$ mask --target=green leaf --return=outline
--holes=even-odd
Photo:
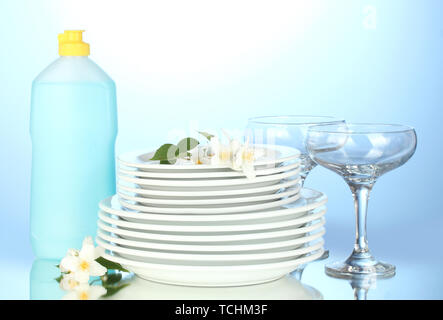
[[[54,279],[59,283],[60,283],[63,278],[63,275],[61,275],[58,277]]]
[[[104,297],[109,297],[115,294],[122,289],[130,285],[128,284],[130,283],[126,283],[122,284],[113,286],[105,286],[105,288],[107,291],[105,295],[102,296]]]
[[[177,148],[175,155],[179,157],[182,157],[186,155],[188,151],[189,151],[195,148],[199,143],[199,141],[193,138],[189,137],[188,138],[181,139],[177,145],[178,150]]]
[[[215,136],[206,132],[198,131],[199,133],[209,140],[211,140],[214,136],[215,138]]]
[[[118,282],[122,279],[122,274],[120,273],[115,273],[109,274],[109,273],[101,277],[102,281],[102,285],[105,286],[112,285]]]
[[[103,266],[109,270],[116,270],[124,272],[129,272],[128,270],[123,267],[119,264],[108,260],[102,257],[100,257],[95,260],[96,261]]]
[[[175,157],[178,148],[176,145],[170,144],[164,144],[159,148],[157,149],[154,155],[150,160],[161,160],[159,161],[166,160],[173,160]]]

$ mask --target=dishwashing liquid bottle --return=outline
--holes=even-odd
[[[31,239],[33,251],[37,258],[62,258],[69,248],[80,248],[84,237],[91,236],[95,238],[97,227],[97,215],[99,201],[115,193],[115,159],[114,148],[117,130],[116,90],[114,81],[88,57],[90,52],[89,44],[82,41],[82,31],[66,31],[58,36],[60,57],[39,74],[32,84],[30,128],[32,145],[31,204]]]

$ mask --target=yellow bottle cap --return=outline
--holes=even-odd
[[[82,41],[82,34],[85,30],[67,30],[62,34],[58,34],[59,46],[59,56],[89,56],[90,52],[90,45]]]

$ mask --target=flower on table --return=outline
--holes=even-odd
[[[92,237],[86,237],[83,241],[81,250],[73,249],[69,249],[67,253],[58,266],[62,274],[55,280],[59,282],[60,288],[68,292],[62,299],[75,300],[91,300],[100,298],[100,297],[113,295],[123,288],[129,285],[128,283],[119,283],[122,278],[122,274],[109,271],[115,270],[123,272],[129,272],[119,264],[108,260],[102,257],[104,250],[99,247],[95,247],[93,242]],[[94,285],[95,281],[100,281],[102,285]],[[90,282],[90,277],[96,277],[96,279]]]
[[[64,272],[69,272],[72,276],[74,280],[80,283],[84,283],[88,282],[91,276],[101,276],[106,273],[107,269],[96,261],[97,258],[101,256],[102,251],[94,246],[93,242],[92,237],[86,237],[83,242],[82,248],[80,251],[74,250],[68,250],[68,253],[65,258],[63,258],[60,264],[60,269]]]

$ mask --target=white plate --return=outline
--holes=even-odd
[[[96,239],[97,244],[101,247],[107,250],[118,253],[121,256],[135,261],[152,262],[156,259],[181,261],[184,263],[190,263],[195,262],[195,264],[200,265],[207,262],[221,262],[225,263],[229,261],[234,263],[234,265],[239,262],[254,261],[261,261],[288,258],[294,258],[299,256],[319,249],[323,247],[324,240],[322,239],[314,244],[311,244],[297,249],[263,253],[250,253],[240,252],[231,254],[221,253],[175,253],[160,251],[156,251],[135,249],[113,244],[114,243],[112,237],[107,237],[111,240],[107,240],[102,237],[104,235],[99,235]],[[157,261],[157,263],[169,263],[166,261]]]
[[[121,165],[117,168],[119,173],[133,177],[166,180],[202,180],[225,179],[237,179],[246,178],[245,174],[241,171],[230,170],[228,171],[202,172],[203,171],[195,172],[175,172],[177,171],[162,172],[140,171],[141,169],[128,168]],[[255,170],[256,176],[263,176],[276,174],[298,169],[300,166],[301,160],[295,160],[293,161],[283,163],[275,167],[263,169]]]
[[[198,172],[207,171],[211,172],[218,171],[232,171],[229,167],[221,165],[204,165],[202,164],[198,165],[194,164],[176,165],[165,165],[159,164],[159,161],[154,161],[148,160],[153,157],[154,152],[138,151],[121,154],[117,157],[120,163],[128,167],[132,167],[142,169],[143,171],[150,170],[148,171],[165,172]],[[296,149],[284,146],[270,145],[252,145],[254,148],[263,150],[265,153],[264,157],[255,161],[254,166],[274,166],[279,163],[285,162],[297,159],[300,157],[300,152]]]
[[[241,189],[250,188],[258,188],[279,183],[282,179],[294,178],[298,177],[300,172],[300,167],[297,169],[272,175],[265,176],[261,176],[254,178],[223,179],[205,180],[163,180],[157,179],[135,178],[124,175],[118,175],[118,179],[124,181],[136,184],[145,189],[181,191],[196,191]]]
[[[192,207],[223,207],[236,206],[239,204],[249,205],[263,203],[269,201],[280,199],[298,194],[301,188],[300,184],[286,189],[282,189],[273,194],[259,196],[237,197],[229,198],[207,199],[156,199],[145,197],[139,197],[134,193],[129,193],[122,191],[118,191],[116,195],[125,200],[134,202],[136,204],[170,208],[177,207],[183,208]]]
[[[192,245],[201,248],[206,248],[212,252],[237,253],[241,252],[256,253],[264,253],[280,251],[297,249],[310,242],[321,238],[325,233],[325,229],[321,227],[316,226],[315,233],[299,234],[294,236],[268,239],[252,240],[241,242],[221,242],[214,245],[205,242],[201,242]],[[176,247],[178,244],[159,242],[160,243],[153,242],[149,242],[151,251],[172,251],[158,248],[169,248]],[[201,249],[199,249],[200,253]]]
[[[145,196],[162,199],[179,199],[183,198],[192,199],[214,199],[236,197],[245,197],[253,195],[255,196],[272,194],[283,188],[294,186],[300,182],[301,178],[298,177],[294,179],[283,180],[279,183],[268,186],[234,190],[210,190],[212,191],[204,190],[194,191],[188,190],[184,191],[158,190],[135,188],[137,185],[127,183],[123,181],[118,181],[117,188],[119,190],[123,190],[135,193],[140,196]]]
[[[113,218],[109,216],[102,211],[98,212],[99,219],[107,223],[121,227],[139,231],[154,231],[177,232],[203,233],[212,232],[221,232],[225,233],[230,232],[236,232],[262,230],[276,229],[294,226],[298,226],[309,221],[313,215],[319,215],[317,218],[324,215],[327,209],[324,209],[319,212],[311,215],[303,216],[295,219],[264,223],[252,224],[248,221],[242,223],[237,221],[217,222],[215,226],[213,222],[193,222],[193,225],[184,223],[179,225],[175,222],[169,223],[169,221],[161,224],[138,223],[123,221],[117,218]]]
[[[143,213],[152,213],[175,214],[193,214],[197,215],[202,214],[225,214],[243,212],[251,212],[262,211],[287,205],[296,201],[300,198],[300,194],[297,194],[277,200],[274,200],[263,203],[248,205],[241,204],[241,205],[215,207],[208,206],[201,208],[196,207],[184,208],[170,207],[164,208],[145,205],[138,205],[127,201],[123,199],[118,200],[123,207]]]
[[[221,179],[222,178],[245,178],[244,172],[231,170],[230,171],[208,172],[177,172],[173,171],[169,172],[150,172],[124,168],[125,167],[120,166],[118,170],[121,173],[130,176],[146,178],[165,179],[179,180],[182,179],[204,179],[204,180],[217,178]],[[295,169],[300,166],[300,160],[297,160],[290,163],[285,163],[279,166],[272,168],[256,170],[256,176],[262,176],[275,174]]]
[[[215,244],[209,241],[195,242],[191,244],[164,242],[160,242],[156,240],[147,241],[143,239],[133,238],[127,239],[123,236],[118,235],[122,230],[100,223],[98,234],[104,240],[115,243],[119,245],[143,249],[167,251],[188,252],[230,252],[231,249],[234,252],[243,252],[250,247],[244,247],[251,244],[255,246],[253,251],[261,250],[262,251],[271,250],[275,251],[276,247],[266,248],[260,247],[260,245],[267,245],[272,242],[283,242],[304,237],[309,233],[320,229],[325,223],[325,219],[321,218],[317,222],[304,227],[289,230],[256,234],[252,234],[261,241],[254,239],[240,241],[227,241]],[[238,251],[239,246],[244,248]]]
[[[142,278],[153,281],[171,284],[197,286],[233,286],[257,284],[274,280],[280,278],[294,270],[298,266],[318,259],[323,253],[323,249],[319,249],[318,251],[299,258],[286,261],[271,263],[234,266],[230,265],[226,266],[205,266],[169,265],[140,262],[122,258],[117,255],[104,254],[104,258],[119,263]]]
[[[124,229],[120,227],[110,225],[98,220],[98,227],[105,231],[113,233],[125,239],[140,243],[145,242],[177,245],[176,244],[190,243],[190,245],[203,245],[207,244],[226,245],[236,242],[242,242],[246,244],[276,241],[281,239],[290,240],[299,235],[313,230],[312,228],[317,228],[315,223],[313,227],[309,224],[318,219],[323,219],[319,214],[312,214],[308,217],[312,219],[296,226],[292,226],[288,228],[284,228],[277,230],[241,233],[235,234],[212,234],[214,233],[204,234],[176,233],[172,234],[163,232],[141,232]],[[214,246],[213,250],[217,250]]]
[[[170,214],[157,214],[143,213],[126,210],[121,206],[116,196],[110,197],[101,201],[99,204],[100,209],[108,213],[128,220],[130,219],[137,220],[137,222],[143,222],[143,220],[148,220],[153,222],[158,221],[163,221],[181,222],[186,221],[190,222],[217,221],[229,221],[248,220],[268,218],[273,218],[288,215],[294,215],[300,213],[304,213],[323,206],[327,201],[327,197],[322,193],[313,189],[303,188],[300,192],[301,198],[296,201],[277,210],[267,210],[263,212],[228,214],[211,214],[207,215],[183,214],[176,215]]]

